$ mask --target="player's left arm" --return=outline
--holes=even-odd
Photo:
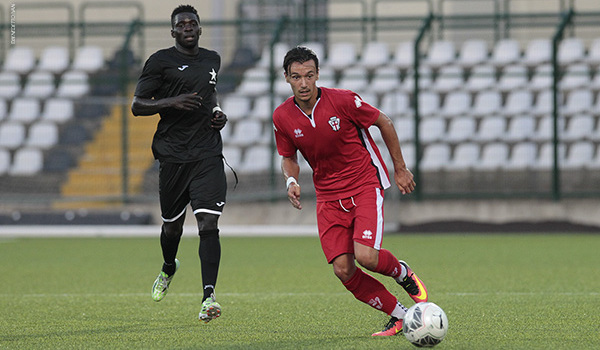
[[[382,112],[380,112],[379,116],[375,122],[374,125],[379,128],[382,137],[391,156],[394,167],[394,178],[395,182],[402,194],[407,194],[412,192],[416,186],[412,172],[407,167],[403,157],[400,145],[393,122],[389,117]]]
[[[220,130],[224,127],[227,122],[227,118],[226,114],[222,111],[218,102],[218,96],[216,88],[214,92],[211,96],[211,104],[213,116],[211,120],[211,126],[213,129]]]

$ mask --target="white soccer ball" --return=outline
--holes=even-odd
[[[423,302],[416,304],[409,308],[403,322],[403,332],[406,338],[413,344],[418,347],[432,347],[441,342],[447,334],[448,326],[448,320],[444,311],[437,305],[431,302]]]

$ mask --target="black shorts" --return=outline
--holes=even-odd
[[[227,184],[222,157],[218,156],[194,162],[186,163],[180,163],[160,162],[159,175],[159,193],[162,219],[166,222],[172,222],[184,215],[188,204],[191,204],[194,214],[203,212],[217,215],[221,215],[226,199]]]

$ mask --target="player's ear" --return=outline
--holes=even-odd
[[[171,35],[173,39],[174,37],[175,39],[176,35],[175,29],[171,29]]]
[[[287,73],[288,72],[284,72],[284,77],[287,83],[289,83],[289,77]]]
[[[202,27],[199,27],[198,37],[199,36],[203,35],[202,34]]]

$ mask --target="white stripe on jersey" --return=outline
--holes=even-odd
[[[385,167],[382,165],[381,160],[377,155],[370,142],[370,138],[368,134],[368,131],[364,129],[360,129],[361,131],[366,148],[370,155],[374,165],[376,166],[383,189],[388,189],[391,185],[388,175],[385,171]]]

